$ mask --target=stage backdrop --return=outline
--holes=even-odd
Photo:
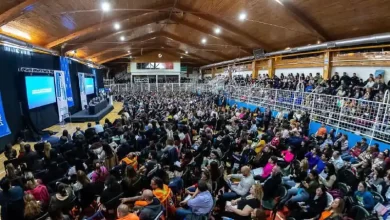
[[[58,123],[58,109],[56,103],[40,107],[29,111],[27,106],[23,106],[26,101],[26,92],[24,78],[24,74],[19,73],[18,68],[23,67],[39,68],[44,69],[61,70],[60,61],[60,57],[47,54],[36,53],[26,50],[19,49],[8,46],[0,45],[0,92],[2,92],[3,109],[6,115],[7,122],[11,133],[0,138],[0,152],[4,147],[6,143],[14,143],[16,139],[20,134],[21,130],[27,127],[27,124],[34,125],[38,131],[49,127]],[[71,88],[72,95],[79,93],[78,78],[78,72],[80,72],[92,74],[92,68],[72,60],[68,60]],[[80,97],[77,95],[73,96],[74,106],[69,106],[69,110],[72,114],[81,110]],[[104,69],[96,69],[96,80],[99,88],[103,88],[103,79]]]
[[[56,94],[57,106],[58,110],[59,122],[63,122],[65,118],[67,118],[69,113],[68,110],[68,104],[66,91],[65,78],[65,73],[62,71],[54,71],[54,76],[56,87]]]

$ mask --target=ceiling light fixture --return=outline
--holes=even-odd
[[[283,5],[281,1],[279,0],[274,0],[281,5]]]
[[[27,33],[19,30],[15,28],[7,26],[2,26],[1,29],[2,31],[10,34],[13,35],[23,38],[30,40],[31,40],[31,36]]]
[[[319,40],[318,39],[317,44],[320,44],[322,42]]]
[[[203,38],[201,42],[204,44],[208,41],[207,40],[206,38]]]
[[[159,58],[162,58],[162,54],[160,52],[158,55]]]
[[[188,51],[185,51],[186,54],[188,54]]]
[[[179,57],[182,59],[183,57],[184,56]]]
[[[110,11],[111,7],[110,3],[108,2],[103,2],[101,5],[101,7],[103,11],[103,12],[107,12]]]
[[[115,30],[119,30],[121,27],[122,26],[118,23],[114,23],[114,28]]]
[[[121,41],[124,41],[125,39],[124,35],[123,37],[122,35],[120,38]]]
[[[214,33],[216,34],[220,34],[221,33],[221,29],[219,28],[215,28]]]
[[[131,51],[130,50],[126,52],[128,52],[130,55]]]
[[[245,13],[241,13],[239,16],[239,20],[243,21],[247,18],[247,14]]]
[[[130,60],[132,57],[133,56],[130,56]]]

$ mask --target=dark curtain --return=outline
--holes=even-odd
[[[58,123],[58,112],[56,103],[36,108],[37,109],[28,110],[24,79],[25,73],[19,73],[18,68],[22,67],[39,68],[43,69],[60,70],[60,64],[59,57],[46,54],[28,52],[0,45],[0,87],[6,119],[12,134],[0,138],[0,151],[4,149],[5,144],[14,142],[19,135],[21,130],[25,128],[30,128],[37,132]],[[78,84],[77,72],[92,73],[92,69],[82,64],[72,61],[69,67],[72,87],[73,97],[75,105],[69,109],[72,114],[81,110],[80,98]],[[96,77],[98,88],[103,88],[103,70],[96,70]]]

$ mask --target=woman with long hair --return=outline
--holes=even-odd
[[[124,193],[124,197],[131,197],[136,195],[141,189],[142,185],[140,183],[138,188],[135,184],[139,181],[141,181],[140,178],[141,178],[136,171],[133,166],[129,165],[125,167],[125,170],[123,180],[121,181],[121,185]]]
[[[36,180],[31,172],[29,172],[25,174],[25,178],[27,181],[25,186],[26,192],[32,194],[36,200],[38,200],[44,205],[48,204],[49,202],[50,196],[48,192],[47,188],[45,185],[41,184]]]
[[[325,167],[324,172],[327,176],[325,178],[321,176],[320,177],[319,179],[322,184],[329,190],[333,188],[333,186],[337,179],[335,168],[333,164],[331,163],[327,163]]]
[[[234,200],[233,199],[229,205],[229,202],[226,206],[226,211],[221,215],[234,219],[240,219],[244,220],[247,219],[251,219],[251,212],[257,208],[259,208],[261,204],[261,201],[263,197],[263,190],[261,185],[259,184],[254,184],[250,189],[249,193],[250,193],[248,196]]]
[[[343,219],[343,215],[342,214],[344,209],[345,203],[343,199],[341,198],[336,198],[331,204],[331,206],[326,210],[322,212],[320,217],[319,220],[341,220]]]
[[[303,159],[299,164],[299,166],[294,166],[293,164],[290,166],[293,166],[292,169],[291,175],[282,177],[282,181],[284,185],[285,184],[291,187],[293,187],[298,183],[300,183],[306,179],[309,168],[308,160],[307,159]]]
[[[34,196],[31,194],[27,193],[26,195],[25,193],[24,200],[25,205],[24,208],[24,220],[32,220],[38,218],[41,214],[42,216],[42,212],[41,203],[40,205],[39,201],[35,200]]]

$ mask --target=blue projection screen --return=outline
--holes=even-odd
[[[50,76],[26,76],[25,78],[27,97],[29,109],[31,109],[57,102],[56,101],[55,90],[54,80],[54,77]]]
[[[92,94],[96,93],[95,92],[95,89],[94,78],[86,77],[84,78],[85,90],[87,95]]]

